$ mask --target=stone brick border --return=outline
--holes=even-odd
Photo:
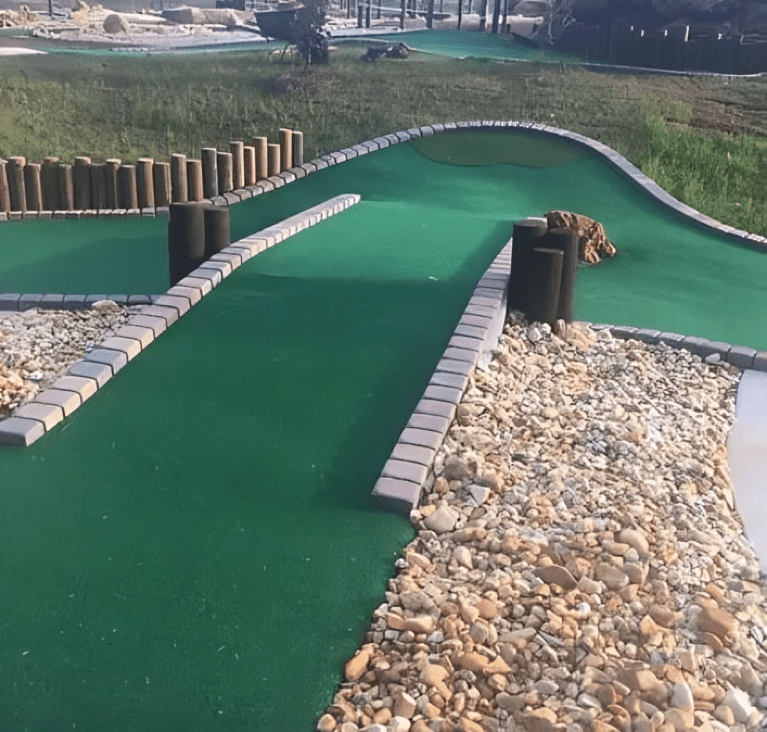
[[[116,328],[114,336],[107,338],[69,368],[67,373],[48,389],[36,395],[34,400],[17,408],[10,417],[0,422],[0,445],[29,446],[69,415],[94,394],[124,366],[144,350],[169,327],[245,261],[268,248],[332,215],[339,213],[360,201],[358,194],[342,194],[238,241],[212,256],[163,295],[156,296],[123,326]]]

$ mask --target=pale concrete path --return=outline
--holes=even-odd
[[[734,488],[737,508],[742,517],[747,538],[751,541],[760,560],[761,570],[767,574],[767,372],[745,369],[742,374],[736,398],[736,415],[727,443],[728,465]]]

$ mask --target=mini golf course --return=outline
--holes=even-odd
[[[619,254],[578,273],[575,319],[657,328],[764,349],[767,330],[767,256],[673,215],[619,174],[600,156],[565,140],[516,129],[499,132],[460,132],[401,144],[334,166],[231,208],[233,241],[341,193],[360,193],[362,202],[248,260],[75,413],[27,449],[0,447],[0,574],[3,651],[0,657],[0,729],[9,731],[311,731],[341,680],[343,664],[356,650],[391,577],[398,552],[414,535],[408,520],[368,508],[372,487],[433,371],[479,278],[511,236],[513,221],[553,209],[578,211],[603,223]],[[168,289],[165,219],[12,222],[0,226],[0,291],[160,293]]]

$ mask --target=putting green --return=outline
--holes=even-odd
[[[340,682],[343,664],[356,650],[393,572],[397,552],[414,536],[408,520],[368,510],[371,489],[439,359],[478,279],[511,235],[512,221],[561,207],[601,220],[618,248],[617,257],[579,271],[574,312],[578,319],[639,325],[764,348],[767,323],[767,257],[672,216],[591,152],[554,167],[446,163],[461,136],[443,135],[430,144],[428,158],[414,144],[401,144],[328,169],[232,208],[233,238],[239,238],[340,193],[361,193],[363,202],[247,261],[73,415],[28,449],[0,448],[0,558],[4,601],[0,610],[4,652],[0,658],[0,728],[3,732],[85,730],[198,731],[311,730]],[[47,256],[65,267],[65,239],[91,251],[94,292],[112,289],[98,283],[104,244],[117,247],[124,232],[135,232],[161,267],[165,221],[57,221],[63,231],[76,222],[78,235],[62,234]],[[521,149],[534,137],[522,131],[464,134],[478,150],[504,144]],[[27,224],[0,227],[0,252],[8,233]]]

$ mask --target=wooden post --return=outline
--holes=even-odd
[[[365,4],[365,18],[366,28],[370,28],[371,24],[371,0],[364,0]]]
[[[164,162],[155,162],[153,166],[153,180],[155,196],[155,206],[159,208],[169,207],[171,200],[171,184],[170,163]]]
[[[97,164],[91,166],[91,197],[93,208],[98,211],[104,211],[109,209],[107,190],[107,184],[106,165],[101,165]]]
[[[479,13],[480,16],[479,21],[479,31],[483,33],[486,29],[486,24],[487,6],[488,0],[480,0]]]
[[[218,183],[219,196],[232,190],[233,186],[232,154],[227,152],[217,152]]]
[[[187,202],[187,193],[188,187],[186,173],[186,155],[182,154],[171,154],[171,190],[173,202]]]
[[[458,13],[457,30],[460,30],[462,18],[462,10],[463,0],[458,0]]]
[[[281,172],[280,159],[280,145],[276,144],[268,144],[268,171],[269,177],[277,175]]]
[[[556,319],[561,319],[568,323],[573,322],[574,314],[574,295],[578,262],[578,234],[567,227],[550,229],[541,241],[541,247],[559,250],[563,252],[561,279]]]
[[[48,211],[59,210],[58,182],[57,177],[57,164],[59,159],[55,157],[46,157],[42,165],[41,172],[41,182],[43,202],[43,210]],[[0,211],[3,207],[0,203]]]
[[[279,137],[281,164],[281,168],[280,172],[287,170],[293,167],[292,160],[292,130],[285,128],[279,128]]]
[[[87,210],[91,208],[90,193],[91,189],[90,178],[90,172],[91,158],[84,156],[79,156],[75,158],[74,171],[74,184],[75,204],[76,210]]]
[[[509,0],[503,0],[503,7],[502,26],[503,32],[506,33],[508,32],[507,26],[507,22],[508,8]]]
[[[244,143],[241,141],[230,141],[230,151],[232,155],[232,165],[233,187],[235,190],[244,188],[245,183],[244,166]]]
[[[170,204],[169,211],[168,240],[170,286],[174,286],[196,268],[205,261],[205,241],[204,206],[198,203],[184,202],[175,202]]]
[[[303,144],[304,140],[303,132],[293,130],[292,135],[292,167],[298,167],[304,164],[304,148]]]
[[[244,164],[245,186],[254,186],[256,182],[256,164],[255,147],[251,146],[244,146],[243,150],[244,154]]]
[[[118,170],[121,164],[121,159],[110,158],[106,160],[105,169],[106,201],[106,209],[113,210],[120,208],[119,199],[120,201],[118,178]]]
[[[530,253],[530,275],[527,288],[526,306],[524,310],[528,322],[548,323],[553,329],[556,323],[559,304],[559,296],[561,287],[562,269],[564,254],[563,250],[534,247]]]
[[[256,174],[257,181],[267,178],[269,176],[268,169],[268,137],[257,137],[253,139],[255,144]]]
[[[427,29],[432,29],[433,27],[434,4],[434,0],[428,0],[427,9]],[[498,0],[496,0],[496,4],[497,6]]]
[[[136,167],[133,165],[122,165],[118,171],[119,201],[119,208],[130,210],[138,209],[138,199],[136,181]]]
[[[231,242],[230,227],[230,210],[228,206],[214,206],[210,205],[203,207],[204,219],[204,235],[205,245],[204,256],[206,260],[217,253],[229,246]]]
[[[26,198],[27,210],[34,211],[39,211],[43,210],[42,201],[42,192],[40,176],[41,165],[38,163],[27,163],[24,168],[24,181]]]
[[[401,0],[400,24],[400,30],[404,30],[406,11],[406,4],[407,0]],[[459,23],[459,30],[460,28],[460,21]]]
[[[7,173],[7,161],[0,159],[0,212],[8,213],[11,209],[10,196]]]
[[[526,292],[526,284],[529,277],[529,267],[528,256],[533,247],[541,244],[541,238],[549,231],[545,219],[525,219],[514,223],[513,227],[512,250],[512,259],[507,298],[508,308],[524,311]]]
[[[498,29],[500,16],[500,4],[501,0],[494,0],[491,30],[491,33],[496,34],[498,33]],[[434,1],[430,0],[430,5]]]
[[[187,164],[188,201],[193,202],[198,202],[203,200],[204,196],[204,192],[202,166],[201,160],[197,159],[187,159]]]
[[[140,158],[137,163],[136,170],[137,185],[138,207],[142,209],[155,207],[155,202],[153,178],[152,174],[154,161],[152,158]]]
[[[26,164],[26,159],[22,156],[14,156],[9,159],[7,165],[7,172],[9,187],[10,201],[11,211],[17,211],[26,212],[27,208],[24,175],[24,168]]]
[[[362,1],[358,0],[357,9],[357,28],[363,28],[363,10]]]
[[[204,198],[211,199],[219,195],[218,182],[217,155],[217,150],[214,146],[213,148],[202,148],[201,153],[201,157],[203,177],[203,184]]]
[[[59,196],[59,210],[66,211],[73,211],[75,206],[74,195],[74,175],[73,166],[68,164],[60,164],[57,168]]]

